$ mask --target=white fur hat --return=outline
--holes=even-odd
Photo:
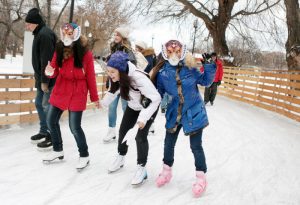
[[[115,32],[117,32],[124,38],[128,39],[129,37],[129,29],[125,27],[117,27],[119,28],[115,29]]]
[[[135,45],[143,49],[146,49],[147,48],[147,44],[143,41],[139,41],[135,42]]]

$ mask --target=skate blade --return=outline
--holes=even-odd
[[[103,140],[103,144],[108,144],[114,142],[116,142],[116,138],[116,137],[109,140]]]
[[[52,163],[53,162],[59,162],[63,160],[64,158],[64,156],[59,156],[61,157],[57,157],[51,160],[47,160],[43,159],[43,163],[48,164]],[[58,158],[59,161],[57,161]]]
[[[37,144],[41,142],[45,141],[45,138],[43,138],[39,140],[31,140],[31,144]]]
[[[117,172],[121,170],[124,166],[125,165],[121,165],[120,168],[114,171],[108,170],[108,174],[116,173]]]
[[[87,166],[85,166],[81,168],[76,168],[77,172],[81,172],[82,171],[87,167],[89,166],[90,162],[89,160],[86,165]]]
[[[53,146],[49,146],[51,147],[43,148],[37,147],[37,150],[41,152],[45,152],[52,151],[53,150]]]
[[[137,188],[142,186],[147,180],[147,175],[142,181],[141,183],[135,184],[131,184],[133,188]]]

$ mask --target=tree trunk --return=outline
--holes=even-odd
[[[3,38],[2,42],[0,46],[0,58],[3,59],[5,58],[7,45],[8,44],[8,40],[11,29],[11,28],[8,27],[7,30],[4,35]]]
[[[13,55],[12,53],[13,57],[16,57],[17,50],[18,46],[17,47],[17,43],[16,40],[13,44]]]
[[[223,56],[227,56],[229,55],[229,51],[226,40],[226,28],[215,28],[215,29],[211,31],[211,34],[213,39],[213,43],[214,51],[219,55]]]
[[[51,27],[51,0],[47,0],[47,24],[50,29]]]
[[[286,44],[286,50],[287,54],[286,58],[289,70],[300,70],[300,13],[299,4],[298,0],[286,0],[284,1],[286,8],[286,15],[288,31],[288,38]]]

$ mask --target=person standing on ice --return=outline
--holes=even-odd
[[[123,27],[118,27],[114,32],[114,39],[110,46],[111,48],[111,54],[107,57],[107,61],[109,60],[110,56],[114,53],[118,51],[122,51],[127,53],[129,55],[129,59],[132,63],[136,64],[136,60],[131,47],[131,44],[128,38],[129,38],[129,31],[127,28]],[[106,135],[103,139],[104,144],[105,143],[109,143],[115,140],[116,138],[116,131],[117,111],[118,103],[120,98],[119,94],[115,99],[110,105],[108,109],[108,120],[109,126],[108,131]],[[124,113],[127,106],[127,101],[121,98],[122,109]],[[110,78],[108,78],[106,84],[107,90],[112,82]]]
[[[223,65],[221,60],[217,58],[217,55],[214,51],[211,55],[212,60],[216,63],[217,67],[217,69],[213,83],[208,87],[205,87],[204,98],[204,102],[206,105],[209,101],[212,106],[214,104],[215,96],[216,98],[217,92],[218,87],[219,85],[220,87],[223,76]],[[203,66],[202,69],[201,67],[202,71],[203,71]]]
[[[46,67],[49,60],[51,60],[54,52],[57,38],[55,34],[51,29],[46,26],[44,21],[37,8],[32,8],[28,13],[25,19],[25,26],[26,30],[31,31],[34,36],[32,47],[32,64],[34,71],[35,87],[37,88],[35,102],[36,110],[37,110],[40,122],[40,129],[38,134],[32,136],[31,139],[32,142],[37,144],[38,150],[43,150],[52,149],[52,145],[51,138],[48,127],[46,121],[47,114],[49,107],[48,101],[50,97],[51,92],[55,83],[55,78],[49,79],[45,76],[44,71]]]
[[[146,165],[147,161],[149,146],[147,138],[150,126],[156,116],[159,104],[160,104],[161,98],[154,85],[148,77],[147,74],[140,70],[132,63],[128,59],[128,55],[124,52],[119,51],[113,54],[112,54],[107,64],[107,71],[112,83],[110,89],[99,103],[103,107],[108,107],[111,102],[119,95],[125,100],[128,101],[128,105],[124,113],[119,131],[118,146],[118,153],[116,157],[112,162],[108,169],[109,173],[115,172],[124,166],[125,156],[128,150],[128,146],[124,137],[134,135],[135,137],[137,149],[137,169],[131,183],[133,186],[142,184],[147,177]]]
[[[208,120],[204,104],[198,89],[198,84],[204,86],[208,86],[212,83],[216,69],[215,63],[204,63],[204,73],[202,73],[195,67],[193,58],[190,53],[187,54],[186,46],[176,40],[171,40],[163,45],[162,53],[164,61],[158,63],[158,65],[153,69],[153,73],[151,79],[156,82],[157,88],[162,97],[166,92],[171,97],[171,101],[168,105],[166,115],[166,132],[164,146],[163,168],[156,181],[157,186],[160,187],[164,185],[170,181],[172,177],[172,168],[174,161],[174,148],[181,128],[183,128],[184,134],[189,136],[191,149],[194,155],[196,171],[196,182],[193,184],[192,191],[195,197],[200,197],[206,186],[206,181],[205,174],[207,170],[204,152],[202,146],[202,132],[205,127],[208,126]]]
[[[59,121],[65,109],[69,111],[69,123],[70,129],[76,141],[80,156],[79,161],[76,167],[79,171],[89,164],[89,156],[88,147],[86,142],[86,138],[81,126],[82,114],[86,108],[88,92],[89,92],[91,101],[95,103],[96,107],[99,107],[99,100],[97,91],[93,57],[92,52],[88,50],[88,42],[86,37],[81,35],[81,27],[74,23],[66,23],[60,28],[61,40],[57,43],[55,52],[51,62],[46,68],[45,73],[51,78],[58,77],[50,99],[50,105],[47,122],[52,137],[53,147],[53,151],[42,160],[45,162],[50,162],[56,159],[64,159],[63,145],[59,122]]]

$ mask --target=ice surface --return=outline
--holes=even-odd
[[[158,189],[155,185],[155,180],[161,169],[162,164],[164,131],[164,116],[159,113],[155,123],[156,133],[148,137],[150,144],[149,158],[147,166],[148,174],[148,181],[142,186],[138,188],[132,188],[130,182],[136,168],[136,148],[134,143],[130,144],[124,168],[113,174],[107,174],[107,166],[116,154],[117,144],[102,144],[102,138],[107,130],[107,112],[98,110],[85,112],[82,124],[88,140],[91,163],[87,169],[80,173],[76,171],[75,166],[78,159],[77,147],[69,129],[67,120],[62,120],[61,125],[64,144],[65,160],[61,163],[47,165],[43,164],[41,159],[46,153],[37,151],[36,147],[30,143],[30,136],[38,132],[38,124],[32,125],[14,126],[10,129],[0,130],[0,203],[4,205],[15,205],[24,204],[28,205],[55,204],[59,205],[66,204],[70,205],[117,204],[128,205],[165,204],[246,205],[278,205],[300,205],[300,123],[291,120],[283,116],[223,97],[217,96],[214,106],[207,106],[210,122],[210,126],[204,130],[203,144],[206,155],[208,170],[207,174],[208,186],[204,195],[198,199],[193,198],[191,190],[195,177],[193,157],[190,150],[188,137],[180,133],[175,152],[175,162],[173,168],[173,179],[164,187]],[[119,109],[118,125],[120,123],[121,109]]]

